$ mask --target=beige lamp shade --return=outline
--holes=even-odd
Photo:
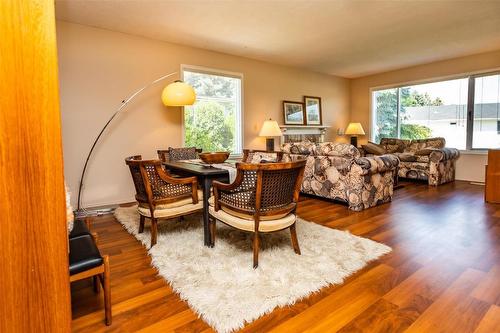
[[[282,135],[281,129],[280,128],[277,122],[271,119],[269,119],[264,122],[259,134],[259,136],[264,137],[277,137]]]
[[[164,105],[169,106],[182,106],[195,104],[196,96],[194,89],[189,85],[181,81],[175,81],[165,87],[162,93],[161,98]]]
[[[365,135],[365,133],[361,124],[362,123],[349,123],[349,124],[345,132],[345,134],[350,135]]]

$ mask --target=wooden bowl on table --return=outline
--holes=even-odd
[[[204,163],[209,164],[218,164],[222,163],[227,160],[230,154],[229,152],[204,152],[206,153],[201,153],[200,152],[199,157]]]

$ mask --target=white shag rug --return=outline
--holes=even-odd
[[[297,233],[302,255],[295,254],[291,245],[289,229],[269,234],[262,234],[258,269],[252,269],[252,234],[240,231],[218,222],[215,248],[204,247],[203,242],[203,229],[200,215],[187,216],[183,222],[178,220],[160,221],[157,244],[149,252],[153,264],[183,300],[211,326],[220,333],[228,333],[240,328],[265,314],[272,312],[276,307],[289,306],[326,286],[333,284],[341,284],[345,278],[364,267],[367,263],[391,251],[390,247],[368,239],[299,219],[297,223]],[[115,210],[115,218],[148,249],[150,245],[150,224],[147,218],[143,234],[138,233],[139,217],[136,207],[120,207]]]

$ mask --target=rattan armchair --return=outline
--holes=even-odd
[[[281,162],[283,157],[283,152],[279,151],[254,150],[247,149],[243,149],[243,153],[242,162],[248,163],[252,163],[271,162]]]
[[[157,150],[158,157],[161,161],[166,162],[182,160],[194,159],[198,159],[198,155],[203,150],[195,147],[175,148],[170,147],[166,150]]]
[[[140,215],[140,220],[139,233],[143,233],[145,220],[147,218],[151,220],[151,246],[155,245],[157,241],[157,225],[158,219],[170,219],[198,212],[203,209],[203,202],[198,200],[201,196],[196,177],[179,178],[175,178],[162,168],[162,162],[159,160],[142,160],[141,155],[126,157],[125,162],[129,166],[133,180],[136,192],[136,199],[138,202],[138,211]]]
[[[237,173],[235,180],[232,184],[213,182],[214,204],[209,207],[210,221],[210,229],[213,247],[215,243],[216,221],[220,221],[235,228],[253,233],[253,267],[258,268],[259,240],[259,233],[276,232],[290,227],[292,245],[296,253],[300,255],[300,249],[296,233],[296,209],[306,161],[283,163],[236,163]]]

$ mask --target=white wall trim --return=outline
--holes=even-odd
[[[450,80],[465,78],[478,75],[496,74],[500,71],[500,67],[490,69],[467,72],[457,74],[453,74],[444,76],[438,76],[429,78],[414,80],[400,82],[383,85],[371,87],[369,89],[374,91],[387,89],[394,88],[399,88],[404,87],[410,85],[415,85],[431,83]]]

